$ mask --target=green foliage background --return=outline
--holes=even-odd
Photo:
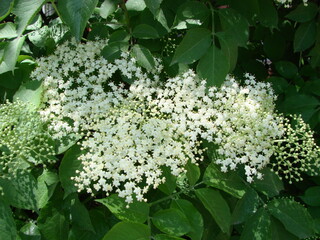
[[[112,61],[120,56],[121,51],[129,50],[137,58],[138,64],[147,69],[152,69],[154,65],[152,54],[163,59],[166,73],[171,77],[191,67],[206,81],[208,86],[221,85],[229,72],[240,77],[247,72],[254,74],[258,80],[271,82],[278,96],[277,109],[285,114],[300,114],[318,135],[320,128],[320,44],[319,1],[309,1],[308,6],[294,0],[292,8],[285,8],[276,4],[271,0],[174,0],[58,0],[0,0],[0,102],[18,98],[39,105],[41,96],[40,86],[31,85],[30,73],[36,66],[35,59],[53,53],[58,44],[73,37],[82,42],[99,38],[109,38],[109,43],[101,53],[107,60]],[[45,240],[67,239],[72,240],[136,240],[141,239],[167,240],[190,239],[194,240],[255,239],[304,239],[320,236],[320,178],[306,175],[304,181],[289,185],[286,180],[282,180],[266,167],[263,180],[258,180],[250,185],[244,179],[241,171],[222,173],[219,167],[210,162],[213,156],[209,146],[206,159],[199,167],[191,164],[186,165],[189,187],[183,189],[174,177],[168,176],[166,183],[149,193],[149,203],[135,202],[126,209],[126,203],[116,195],[105,198],[101,195],[94,198],[85,193],[77,193],[70,178],[81,165],[77,157],[81,152],[79,146],[60,146],[57,152],[58,163],[49,170],[35,169],[30,173],[22,173],[10,180],[0,178],[0,184],[3,193],[0,197],[0,239]],[[48,6],[51,13],[44,10]]]

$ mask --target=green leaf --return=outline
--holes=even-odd
[[[272,171],[268,168],[264,168],[261,172],[263,175],[263,179],[256,179],[253,183],[253,187],[258,191],[262,193],[271,198],[272,197],[279,195],[280,191],[284,190],[283,182],[280,180],[279,176]]]
[[[172,236],[165,234],[158,234],[156,235],[155,235],[154,239],[157,240],[184,240],[184,238],[181,238]]]
[[[294,51],[296,52],[303,51],[307,49],[313,45],[316,39],[316,21],[309,21],[311,22],[301,23],[300,25],[296,31],[294,37],[294,43],[293,41],[294,47]]]
[[[46,218],[45,222],[41,224],[39,222],[39,228],[41,233],[44,238],[44,239],[49,240],[68,239],[69,225],[68,221],[64,215],[58,212],[56,212],[51,216]]]
[[[3,189],[4,197],[8,203],[12,206],[18,208],[30,210],[37,210],[36,192],[37,190],[37,182],[33,176],[29,173],[25,172],[18,172],[16,176],[10,180],[4,178],[0,179],[0,185]]]
[[[37,225],[35,223],[31,222],[30,222],[26,224],[20,229],[20,234],[21,240],[41,240],[41,234],[39,230]]]
[[[175,208],[171,208],[169,209],[161,210],[155,213],[151,218],[154,225],[161,231],[168,234],[175,236],[181,236],[187,233],[191,230],[191,227],[185,214],[179,210]]]
[[[314,227],[314,223],[312,218],[308,212],[306,208],[301,205],[293,200],[285,198],[281,199],[276,199],[268,203],[267,207],[270,213],[276,218],[281,221],[287,230],[300,238],[306,238],[311,237],[315,235]]]
[[[136,59],[138,64],[143,67],[149,71],[151,71],[155,66],[155,62],[153,57],[150,51],[146,48],[140,45],[136,44],[135,44],[132,49],[132,54]]]
[[[140,223],[144,223],[147,219],[149,215],[149,206],[147,203],[143,202],[136,201],[136,200],[128,205],[128,203],[126,203],[124,198],[122,198],[115,194],[114,194],[102,199],[100,199],[96,200],[96,201],[101,203],[107,207],[118,219],[128,221]]]
[[[101,6],[100,9],[100,16],[105,19],[109,16],[117,9],[118,1],[112,0],[104,0],[104,1]]]
[[[237,42],[238,46],[245,47],[246,47],[249,35],[249,26],[248,22],[245,17],[244,17],[236,11],[234,9],[228,8],[224,8],[226,9],[219,9],[218,13],[220,18],[221,24],[223,30],[226,34],[231,36]]]
[[[104,236],[102,240],[149,240],[150,238],[150,229],[145,225],[140,223],[126,222],[120,222],[113,226],[111,230]]]
[[[207,80],[207,86],[220,86],[224,81],[230,68],[229,63],[226,57],[222,51],[223,50],[221,50],[215,46],[211,46],[207,52],[200,60],[197,66],[197,72],[201,78],[203,78]]]
[[[307,95],[299,93],[297,93],[292,95],[286,96],[284,100],[279,105],[279,110],[280,108],[282,112],[293,114],[302,114],[303,117],[304,116],[304,112],[307,116],[308,115],[310,111],[315,112],[316,111],[316,107],[320,105],[320,103],[318,99],[311,95]]]
[[[188,179],[190,185],[192,186],[196,184],[200,177],[200,168],[195,164],[188,161],[188,162],[185,167],[186,171],[187,171],[186,175]]]
[[[308,2],[308,5],[306,6],[302,3],[296,8],[288,14],[285,17],[289,19],[298,22],[307,22],[311,20],[316,16],[318,11],[318,7],[315,3],[311,2]]]
[[[256,212],[260,204],[260,198],[256,191],[251,188],[248,188],[248,190],[245,194],[237,203],[233,211],[232,216],[232,223],[235,224],[239,224],[245,222],[252,215]]]
[[[190,29],[184,37],[179,45],[176,50],[173,58],[171,64],[172,65],[176,63],[182,63],[189,64],[194,62],[201,58],[206,52],[210,46],[212,41],[211,38],[211,33],[209,30],[202,28],[197,28],[193,29]]]
[[[198,26],[203,24],[206,20],[208,20],[210,14],[210,10],[203,3],[196,1],[186,1],[185,3],[179,6],[173,25],[173,28],[178,29],[189,29],[192,27]]]
[[[274,61],[278,60],[282,58],[285,52],[285,48],[286,44],[285,39],[281,33],[277,31],[273,32],[273,34],[267,34],[263,42],[263,49],[264,51],[271,60]]]
[[[305,203],[311,206],[320,206],[320,186],[312,186],[314,187],[309,187],[305,192],[303,196],[300,197]]]
[[[223,173],[220,168],[220,167],[213,163],[211,163],[207,168],[204,174],[203,181],[208,185],[212,187],[217,188],[226,192],[237,198],[242,198],[245,193],[247,189],[247,187],[241,178],[234,172]]]
[[[298,69],[294,63],[287,61],[278,61],[280,62],[276,62],[275,65],[277,72],[284,77],[289,79],[294,78],[297,74],[298,73]]]
[[[9,206],[5,200],[1,197],[0,198],[0,239],[7,240],[16,240],[17,234],[16,226],[15,223],[14,219],[12,215],[12,212]]]
[[[231,216],[230,209],[227,202],[226,201],[222,196],[219,191],[209,188],[203,188],[195,190],[195,192],[197,196],[209,212],[220,228],[224,233],[230,233],[231,220]]]
[[[26,28],[32,21],[35,16],[40,10],[42,6],[46,1],[47,0],[15,0],[14,3],[13,12],[16,16],[16,20],[18,27],[17,26],[17,31],[18,35],[20,35],[24,32]]]
[[[3,59],[0,65],[0,74],[9,71],[13,71],[15,68],[16,62],[20,53],[20,51],[25,40],[25,36],[21,37],[19,37],[9,42],[5,47],[2,59]]]
[[[128,11],[142,11],[146,8],[146,4],[145,4],[144,0],[127,0],[126,3],[126,7]]]
[[[42,102],[42,94],[43,92],[42,83],[38,81],[30,81],[32,82],[28,82],[20,86],[20,87],[14,96],[14,101],[18,101],[17,100],[29,103],[31,103],[27,106],[32,110],[39,108]]]
[[[275,240],[281,240],[288,239],[292,240],[296,240],[300,239],[286,230],[281,222],[277,219],[271,216],[271,229],[270,229],[272,237],[271,235],[270,239]]]
[[[159,35],[156,29],[153,27],[147,24],[145,24],[144,23],[136,26],[133,30],[132,34],[135,38],[146,39],[154,39],[159,37]]]
[[[260,240],[270,240],[272,235],[270,230],[271,226],[271,221],[270,216],[266,210],[262,208],[260,208],[246,223],[244,227],[244,229],[241,235],[240,240],[253,240],[251,239]]]
[[[59,181],[58,175],[55,173],[45,170],[44,171],[38,178],[37,181],[37,188],[35,194],[36,194],[37,206],[39,209],[44,207],[48,202],[53,193],[56,186]]]
[[[48,26],[47,27],[46,25],[41,28],[32,32],[29,34],[28,35],[29,40],[33,43],[36,47],[43,48],[46,46],[46,43],[51,34],[50,35],[50,30]]]
[[[158,12],[159,12],[160,6],[163,0],[144,0],[145,3],[147,7],[152,13],[155,16],[157,16]]]
[[[172,194],[176,187],[176,176],[172,175],[171,172],[170,168],[167,167],[163,167],[162,170],[162,176],[165,177],[165,182],[159,185],[158,188],[159,189],[164,193],[168,195]]]
[[[11,11],[13,4],[13,0],[0,0],[0,21],[1,21],[6,18],[6,17]]]
[[[69,194],[77,191],[77,187],[75,186],[75,182],[71,180],[71,177],[77,176],[76,175],[77,170],[81,171],[82,169],[82,165],[81,160],[78,159],[79,156],[85,152],[81,151],[79,145],[75,145],[67,151],[62,160],[59,169],[59,175],[62,187],[63,187],[65,192],[65,196],[69,195]]]
[[[192,240],[201,240],[203,235],[204,225],[202,216],[198,211],[193,205],[192,203],[186,200],[182,199],[177,199],[172,201],[171,208],[175,208],[179,210],[184,213],[188,220],[191,227],[191,230],[185,235],[189,236]]]
[[[222,51],[226,58],[228,63],[227,64],[229,67],[228,72],[232,72],[234,69],[237,63],[238,53],[238,47],[237,43],[233,37],[227,34],[224,33],[226,32],[219,32],[215,34],[218,37],[221,48]]]
[[[110,35],[108,43],[110,45],[111,43],[118,42],[128,42],[130,38],[130,35],[126,32],[128,31],[122,30],[118,30],[114,32]]]
[[[80,227],[81,227],[81,229],[90,231],[94,232],[94,229],[92,224],[91,221],[88,210],[87,209],[79,200],[77,196],[71,201],[71,213],[73,224],[75,224]]]
[[[120,58],[122,52],[128,48],[128,44],[124,42],[113,42],[104,47],[101,52],[101,55],[110,62],[112,62],[116,59]]]
[[[72,33],[75,37],[77,41],[80,41],[87,23],[96,6],[98,2],[98,0],[62,0],[58,2],[58,9],[60,14],[62,18],[65,22],[70,28]]]
[[[258,1],[260,10],[258,16],[258,18],[262,25],[263,25],[270,28],[277,28],[278,24],[278,14],[277,10],[274,5],[273,0],[260,0]]]
[[[310,62],[312,67],[315,68],[318,66],[320,66],[320,41],[319,44],[318,44],[313,48],[312,49],[309,54],[311,57],[311,58]]]
[[[10,22],[6,22],[8,23],[4,23],[0,24],[0,39],[8,39],[17,37],[16,27],[14,23]]]

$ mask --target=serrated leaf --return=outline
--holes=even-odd
[[[320,103],[318,99],[311,95],[299,94],[298,93],[293,95],[287,96],[279,106],[283,112],[287,113],[296,114],[302,114],[307,111],[315,111],[316,107],[320,105]]]
[[[181,236],[187,233],[191,230],[191,227],[188,221],[186,216],[179,210],[175,208],[171,208],[169,209],[161,210],[153,214],[152,218],[151,218],[154,225],[161,231],[168,234],[175,236]]]
[[[283,183],[280,179],[278,175],[277,175],[268,168],[264,168],[261,172],[263,176],[263,178],[261,179],[256,179],[253,183],[253,187],[258,191],[262,193],[271,198],[272,197],[279,195],[280,191],[282,191],[284,188]]]
[[[126,32],[128,31],[122,30],[118,30],[114,32],[110,35],[108,43],[110,44],[116,42],[128,42],[130,38],[130,35]]]
[[[30,81],[32,82],[28,82],[20,86],[20,87],[14,96],[14,101],[21,101],[29,103],[28,106],[31,110],[34,110],[38,108],[42,102],[42,91],[43,93],[42,83],[38,81]]]
[[[12,212],[9,206],[5,200],[1,197],[0,198],[0,239],[9,240],[16,240],[17,234],[17,233],[16,227],[14,219],[12,215]]]
[[[244,229],[241,235],[240,240],[253,240],[251,239],[260,240],[270,240],[272,235],[270,230],[271,226],[271,221],[270,216],[266,210],[262,208],[261,208],[247,221],[244,227]]]
[[[311,22],[301,23],[300,25],[296,31],[294,37],[294,43],[293,41],[294,47],[294,51],[296,52],[303,51],[307,49],[313,45],[316,39],[316,22],[314,21],[309,21]]]
[[[201,2],[195,1],[186,1],[186,2],[180,5],[177,11],[177,13],[173,24],[173,28],[178,29],[189,29],[193,27],[201,25],[208,19],[210,14],[210,10]]]
[[[120,222],[113,226],[109,232],[104,236],[102,240],[149,240],[150,238],[150,229],[145,225],[140,223],[126,222]]]
[[[38,177],[37,182],[37,188],[35,193],[37,202],[37,206],[39,209],[44,207],[48,202],[54,191],[56,185],[59,181],[58,175],[52,172],[46,171],[45,171]]]
[[[303,196],[300,197],[305,203],[311,206],[320,206],[320,186],[312,186],[314,187],[309,187],[305,192]]]
[[[191,238],[191,239],[196,240],[201,240],[202,238],[204,228],[203,224],[204,225],[202,216],[199,212],[193,205],[192,203],[186,200],[182,199],[172,200],[171,208],[175,208],[179,210],[184,213],[188,220],[191,227],[191,230],[185,234]]]
[[[133,30],[132,35],[137,38],[146,39],[154,39],[159,37],[159,35],[156,29],[153,27],[147,24],[145,24],[144,23],[136,26]]]
[[[203,181],[208,185],[212,187],[214,187],[226,192],[237,198],[241,198],[245,193],[248,187],[244,184],[244,180],[240,178],[237,174],[233,172],[223,173],[220,168],[220,167],[213,163],[211,163],[207,168],[205,172],[203,177]]]
[[[252,215],[257,211],[260,204],[260,198],[256,191],[251,188],[249,188],[245,195],[238,201],[233,211],[232,216],[232,223],[235,224],[239,224],[245,222]]]
[[[314,236],[315,232],[314,227],[314,223],[312,218],[308,212],[306,208],[301,205],[293,200],[285,198],[281,199],[276,199],[268,203],[267,207],[269,212],[276,218],[281,221],[287,230],[300,238],[306,238]]]
[[[37,210],[37,199],[36,201],[37,182],[33,176],[27,172],[23,173],[19,171],[16,176],[10,180],[6,179],[7,178],[0,179],[0,185],[3,189],[4,197],[9,204],[14,207],[23,209],[32,210]]]
[[[106,19],[109,15],[110,15],[117,9],[118,1],[114,0],[104,0],[104,1],[101,5],[100,9],[100,13],[99,11],[101,17]]]
[[[211,33],[209,30],[202,28],[193,28],[195,29],[190,29],[184,37],[179,45],[176,50],[173,58],[171,64],[172,65],[176,63],[182,63],[189,64],[194,62],[202,57],[206,52],[210,46],[211,44]]]
[[[189,160],[187,164],[186,164],[185,168],[187,171],[186,175],[188,179],[190,185],[194,186],[199,179],[200,177],[200,169],[196,164],[192,163]]]
[[[258,18],[262,25],[263,25],[270,28],[277,28],[278,22],[278,14],[277,9],[276,9],[272,0],[260,0],[258,1],[260,10],[258,16]]]
[[[0,39],[9,39],[17,37],[16,27],[14,23],[10,22],[6,22],[8,23],[4,23],[0,24]]]
[[[39,225],[39,229],[42,234],[43,237],[47,240],[68,239],[69,225],[68,221],[64,215],[58,212],[56,212],[51,216],[46,218],[44,223],[40,224]]]
[[[112,195],[103,199],[100,199],[96,200],[96,201],[101,203],[107,207],[118,219],[128,221],[140,223],[144,223],[147,219],[149,215],[149,206],[148,204],[144,202],[140,202],[135,200],[134,202],[129,204],[129,205],[126,203],[124,198],[122,198],[115,194]]]
[[[128,48],[128,44],[124,42],[113,42],[104,47],[101,52],[101,55],[110,62],[112,62],[116,59],[120,58],[122,52]]]
[[[234,38],[233,38],[229,35],[224,32],[220,32],[216,33],[217,38],[218,37],[220,45],[221,45],[221,49],[223,53],[226,58],[228,63],[227,63],[229,67],[228,72],[232,72],[234,69],[237,63],[238,53],[238,46]]]
[[[10,71],[13,71],[15,68],[15,66],[23,44],[25,40],[25,36],[21,37],[19,37],[9,42],[5,47],[2,58],[2,61],[0,65],[0,74]]]
[[[87,23],[96,6],[98,2],[98,0],[62,0],[58,2],[58,9],[60,14],[62,18],[65,22],[70,28],[72,33],[75,37],[77,41],[80,41]]]
[[[249,35],[249,26],[248,22],[245,17],[244,17],[235,10],[230,8],[226,8],[222,9],[218,9],[220,10],[218,12],[221,23],[222,28],[225,33],[233,37],[238,44],[238,46],[245,47],[247,43]]]
[[[42,6],[46,1],[47,0],[15,0],[13,9],[13,13],[17,16],[16,20],[17,24],[18,25],[17,30],[18,35],[21,35],[29,24],[30,24],[35,16],[40,10]]]
[[[132,54],[136,59],[138,64],[143,67],[149,71],[151,71],[155,66],[155,62],[153,57],[150,51],[146,48],[140,45],[136,44],[135,44],[132,49]]]
[[[306,7],[305,4],[302,3],[292,11],[288,14],[285,17],[289,19],[298,22],[307,22],[313,19],[316,15],[318,11],[318,6],[314,3],[309,1]]]
[[[152,13],[155,16],[157,16],[158,12],[160,8],[160,6],[163,0],[144,0],[145,3],[147,7]]]
[[[270,239],[275,240],[281,240],[288,239],[292,240],[296,240],[300,239],[286,230],[281,222],[277,219],[271,216],[271,229],[270,229],[272,237],[271,235]]]
[[[288,61],[278,61],[280,62],[276,62],[275,65],[277,72],[284,77],[289,79],[293,78],[297,75],[298,71],[298,70],[297,66],[293,63]]]
[[[230,68],[229,63],[226,57],[222,51],[215,46],[211,46],[207,52],[200,60],[197,66],[197,72],[201,78],[206,79],[207,81],[207,86],[221,86],[221,85],[224,81]]]
[[[43,27],[32,32],[28,35],[29,40],[36,46],[40,48],[44,48],[46,45],[46,43],[51,34],[50,35],[50,30],[48,26],[43,26]]]
[[[79,200],[77,196],[76,195],[75,199],[72,199],[72,202],[70,210],[71,210],[71,214],[74,225],[75,224],[80,227],[81,227],[81,229],[90,231],[94,232],[94,229],[92,224],[91,221],[88,210],[87,209]]]
[[[231,220],[231,216],[230,209],[227,202],[226,201],[222,196],[219,191],[209,188],[203,188],[195,190],[196,195],[200,200],[208,211],[209,211],[211,215],[222,231],[222,232],[226,233],[230,233]]]
[[[79,156],[85,152],[81,151],[79,145],[75,145],[67,151],[62,160],[59,169],[59,176],[61,183],[62,187],[63,187],[65,192],[65,196],[69,195],[69,194],[77,191],[77,187],[75,186],[75,182],[71,180],[71,177],[77,176],[76,175],[77,170],[81,171],[82,169],[82,165],[81,160],[78,159]]]

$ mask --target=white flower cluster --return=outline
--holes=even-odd
[[[86,152],[79,157],[84,168],[73,178],[79,191],[84,190],[91,194],[102,189],[107,195],[114,190],[130,204],[134,197],[140,201],[146,200],[145,195],[150,188],[155,188],[165,181],[162,172],[164,167],[169,168],[173,175],[178,176],[185,171],[184,166],[189,161],[196,163],[202,159],[204,149],[200,147],[202,138],[218,146],[216,162],[220,164],[223,172],[236,168],[240,165],[244,165],[247,181],[251,182],[254,177],[261,178],[260,170],[270,163],[271,156],[278,150],[276,143],[286,136],[283,117],[276,113],[274,103],[275,97],[270,84],[256,82],[253,76],[246,74],[245,86],[240,86],[232,77],[228,77],[221,88],[206,88],[206,82],[201,80],[190,70],[179,76],[161,82],[159,78],[162,67],[156,58],[156,66],[151,74],[143,71],[129,53],[124,53],[111,64],[101,57],[100,52],[105,45],[105,40],[78,45],[73,42],[68,42],[58,48],[55,55],[40,59],[39,67],[34,71],[32,77],[40,81],[44,78],[44,102],[41,113],[43,118],[51,122],[51,128],[55,133],[54,137],[58,139],[74,132],[86,137],[79,143]],[[120,83],[118,74],[135,81],[129,86]]]
[[[259,171],[268,164],[273,153],[273,140],[283,135],[283,130],[279,124],[280,120],[274,110],[274,103],[275,97],[271,89],[271,86],[267,83],[256,82],[253,76],[246,74],[245,86],[240,86],[233,78],[228,77],[224,85],[213,93],[214,101],[213,107],[217,112],[214,122],[216,130],[214,141],[218,146],[218,153],[219,157],[216,162],[222,165],[222,171],[226,172],[229,169],[234,169],[240,164],[245,166],[245,171],[248,183],[252,181],[254,176],[263,177]]]
[[[291,7],[293,0],[275,0],[276,3],[279,4],[283,5],[287,8]],[[307,6],[308,4],[308,0],[302,0],[304,5]]]
[[[12,103],[8,102],[5,104],[0,105],[0,164],[2,176],[6,175],[9,177],[13,174],[17,173],[18,170],[28,170],[31,166],[42,165],[44,166],[48,163],[52,163],[55,161],[53,157],[55,153],[53,146],[50,142],[50,136],[46,130],[44,125],[38,112],[29,110],[26,103],[18,102]]]
[[[133,194],[138,201],[145,200],[144,195],[151,187],[155,188],[166,180],[162,175],[162,167],[168,167],[173,175],[177,176],[185,171],[184,167],[189,160],[194,163],[200,160],[202,152],[199,148],[199,137],[212,135],[208,129],[214,126],[209,122],[212,115],[209,111],[205,111],[212,102],[209,98],[205,98],[205,82],[195,79],[195,74],[190,70],[182,76],[171,79],[163,86],[158,82],[158,87],[148,79],[137,81],[131,85],[129,90],[117,88],[111,83],[113,99],[117,99],[110,110],[105,113],[105,117],[92,127],[93,133],[88,136],[81,146],[89,151],[80,157],[84,166],[82,171],[74,179],[77,183],[79,190],[85,189],[90,193],[101,189],[108,194],[114,190],[129,203],[133,200]]]
[[[110,95],[106,90],[108,80],[114,75],[116,71],[120,71],[123,76],[132,79],[146,78],[146,74],[137,65],[134,58],[130,58],[128,53],[124,53],[114,63],[110,63],[101,56],[101,51],[108,42],[103,40],[82,44],[78,44],[74,41],[67,41],[56,49],[55,54],[47,57],[40,58],[38,62],[38,66],[31,76],[34,80],[43,81],[44,91],[42,111],[40,112],[44,120],[52,122],[51,129],[54,133],[54,138],[59,139],[71,133],[79,133],[84,130],[89,130],[93,120],[99,119],[101,115],[109,110],[111,101]],[[156,66],[153,71],[154,74],[162,68],[156,58]]]

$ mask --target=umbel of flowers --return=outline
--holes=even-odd
[[[39,165],[45,166],[56,161],[53,157],[55,153],[50,136],[43,121],[42,120],[38,112],[30,110],[29,111],[28,104],[18,101],[14,103],[8,103],[0,105],[0,167],[1,177],[8,177],[13,176],[19,171],[25,171],[29,170],[33,167]]]
[[[129,203],[133,201],[133,197],[140,201],[146,201],[145,195],[150,188],[155,188],[166,180],[161,172],[163,167],[169,168],[172,174],[177,176],[185,171],[184,167],[188,161],[198,164],[203,158],[202,139],[218,146],[216,163],[220,164],[222,172],[235,169],[240,165],[244,166],[247,181],[251,182],[255,177],[262,178],[260,170],[268,165],[272,166],[278,174],[290,180],[299,180],[302,173],[318,167],[319,148],[315,143],[307,126],[299,117],[294,117],[298,123],[294,127],[281,115],[276,112],[274,104],[275,96],[269,83],[258,82],[249,74],[245,76],[245,83],[242,87],[230,75],[220,88],[212,87],[207,89],[205,81],[199,79],[192,70],[165,81],[160,81],[161,63],[155,58],[156,66],[152,72],[143,70],[129,53],[123,53],[120,58],[111,63],[101,57],[100,52],[107,41],[98,41],[78,45],[74,42],[67,42],[58,48],[56,54],[39,60],[39,66],[32,75],[36,80],[42,81],[45,89],[42,108],[40,112],[43,120],[51,123],[50,129],[54,132],[53,137],[59,139],[73,133],[83,137],[79,143],[85,152],[79,158],[82,162],[83,168],[73,179],[78,189],[93,194],[97,191],[104,191],[107,195],[114,190]],[[131,80],[131,86],[119,82],[119,75]]]

